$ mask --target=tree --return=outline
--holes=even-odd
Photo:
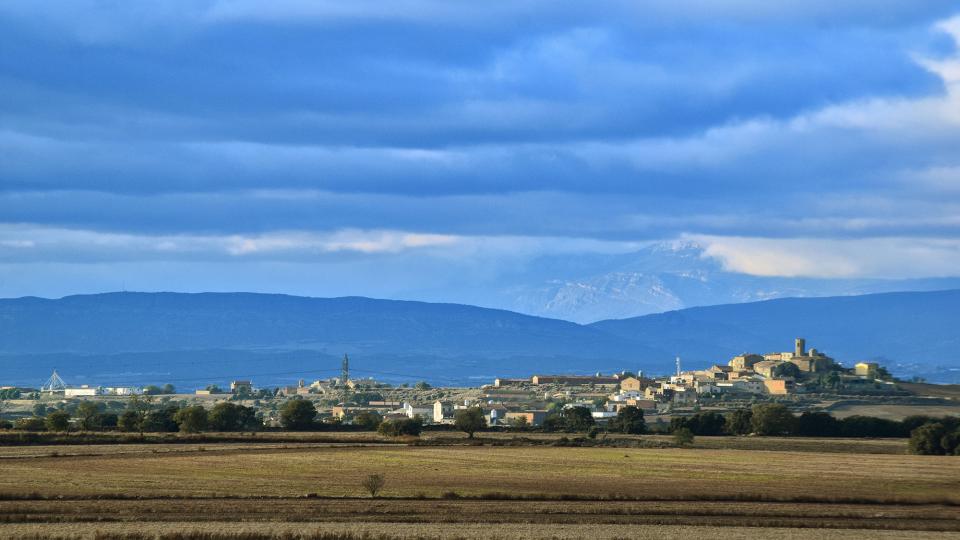
[[[425,381],[419,381],[413,386],[417,390],[428,390],[432,388],[430,384]]]
[[[174,415],[174,420],[179,426],[180,431],[186,433],[198,433],[206,429],[208,421],[208,415],[206,409],[199,405],[192,405],[178,410]]]
[[[83,401],[78,406],[76,412],[81,428],[85,430],[91,430],[95,429],[93,422],[94,417],[101,411],[101,406],[95,402],[89,401]]]
[[[162,388],[162,393],[165,394],[175,394],[176,392],[174,385],[167,383]]]
[[[120,415],[118,419],[117,425],[120,430],[126,432],[136,432],[141,431],[141,423],[142,419],[138,413],[132,410],[127,410]]]
[[[263,426],[256,416],[256,412],[253,408],[228,402],[219,402],[208,413],[208,428],[212,431],[220,431],[224,432],[237,431],[255,430]]]
[[[213,384],[205,387],[205,390],[211,393],[212,394],[218,394],[223,393],[223,390],[217,385]]]
[[[694,433],[688,428],[684,427],[680,427],[673,432],[674,442],[679,446],[685,446],[694,443]]]
[[[475,432],[481,430],[486,427],[486,420],[482,410],[476,407],[471,407],[467,409],[456,410],[454,417],[454,426],[459,430],[468,434],[468,438],[473,438]]]
[[[822,437],[831,437],[840,435],[840,421],[830,414],[825,412],[814,412],[806,411],[800,415],[796,423],[796,434],[801,436]]]
[[[281,424],[285,429],[297,431],[301,431],[308,430],[314,427],[314,420],[318,412],[311,401],[300,399],[293,399],[286,402],[283,406],[280,412],[280,420]]]
[[[379,474],[369,474],[361,483],[365,490],[369,492],[372,498],[376,498],[378,494],[385,484],[385,479],[383,475]]]
[[[143,388],[142,393],[145,395],[158,395],[163,394],[163,389],[156,385],[148,385]]]
[[[626,406],[619,410],[616,417],[609,422],[608,427],[610,431],[629,434],[641,434],[646,432],[646,425],[643,410],[635,406]]]
[[[374,411],[363,411],[356,415],[353,420],[353,424],[363,427],[366,430],[375,431],[383,421],[381,415]]]
[[[941,444],[942,441],[947,432],[946,426],[941,423],[929,423],[914,429],[910,436],[909,445],[910,452],[914,454],[925,455],[943,455],[947,453]]]
[[[148,412],[141,423],[141,432],[175,432],[180,429],[175,417],[179,409],[172,407],[165,407]]]
[[[561,414],[567,431],[578,432],[586,432],[596,424],[589,409],[581,406],[576,406],[563,409]]]
[[[712,436],[721,435],[724,431],[726,420],[721,414],[714,412],[701,412],[688,417],[674,417],[671,421],[671,431],[681,428],[686,428],[691,430],[691,432],[698,436]]]
[[[102,412],[94,415],[90,421],[90,429],[97,430],[115,429],[118,425],[118,416],[114,413],[108,413]]]
[[[767,403],[763,404],[754,405],[752,410],[753,415],[749,422],[754,434],[762,435],[789,435],[794,432],[796,424],[796,418],[787,407],[778,403]]]
[[[48,414],[44,422],[46,428],[51,431],[63,432],[68,430],[69,428],[70,415],[64,411],[55,411],[49,414]]]
[[[801,373],[799,368],[796,364],[789,362],[785,362],[775,366],[772,370],[772,374],[776,377],[780,378],[785,377],[800,377]]]

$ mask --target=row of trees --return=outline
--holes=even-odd
[[[682,428],[688,429],[695,435],[740,435],[753,434],[769,436],[850,437],[909,437],[912,431],[921,426],[939,420],[928,416],[911,416],[901,421],[865,416],[855,416],[839,419],[826,412],[805,412],[795,416],[784,404],[756,404],[748,409],[741,409],[724,414],[713,412],[702,412],[690,416],[672,418],[670,426],[671,433]]]
[[[256,415],[254,409],[228,402],[219,403],[209,410],[197,405],[180,408],[175,406],[154,407],[144,400],[132,399],[128,409],[119,414],[104,411],[103,405],[93,402],[82,402],[76,409],[73,415],[66,410],[54,410],[42,417],[38,416],[20,419],[12,426],[22,430],[66,432],[73,427],[88,431],[118,430],[128,432],[181,432],[193,433],[204,431],[250,431],[262,428],[262,422]]]

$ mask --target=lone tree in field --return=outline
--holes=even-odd
[[[468,438],[473,438],[475,432],[486,427],[486,422],[482,409],[475,407],[470,407],[472,408],[459,410],[455,413],[454,424],[456,428],[468,434]]]
[[[369,492],[372,498],[376,498],[379,492],[381,491],[385,484],[385,479],[383,475],[379,474],[371,474],[364,478],[361,484],[365,490]]]

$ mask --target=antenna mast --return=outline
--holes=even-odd
[[[349,380],[349,359],[347,354],[344,354],[342,363],[341,380],[341,384],[346,385]]]
[[[681,374],[681,363],[680,358],[678,355],[676,358],[676,375],[679,377]]]
[[[41,386],[41,391],[46,392],[51,392],[64,391],[67,386],[55,369],[52,374],[46,382]]]

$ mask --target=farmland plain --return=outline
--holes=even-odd
[[[695,448],[655,447],[667,442],[647,435],[641,439],[652,447],[568,447],[540,444],[510,445],[507,437],[490,437],[468,444],[458,435],[448,434],[415,444],[380,444],[375,436],[354,435],[350,444],[303,435],[284,443],[211,443],[21,446],[0,448],[0,537],[42,538],[57,533],[65,538],[121,537],[125,534],[159,535],[174,531],[197,531],[229,538],[266,538],[287,533],[319,538],[328,533],[347,538],[441,538],[714,537],[827,538],[853,538],[868,528],[871,537],[903,538],[960,537],[960,460],[950,457],[906,455],[903,440],[852,441],[816,439],[698,438]],[[371,499],[359,483],[371,473],[383,474],[387,482],[379,498]]]

